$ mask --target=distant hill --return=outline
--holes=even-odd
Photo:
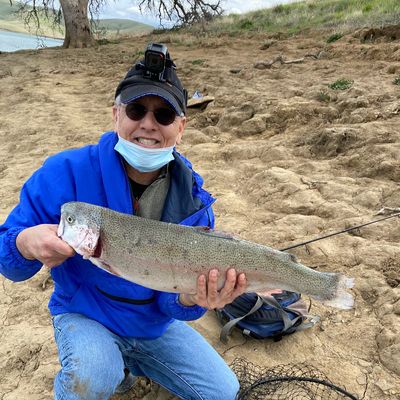
[[[41,29],[37,33],[36,28],[32,22],[30,27],[28,27],[17,13],[18,6],[15,1],[11,7],[9,1],[10,0],[0,0],[0,30],[6,30],[16,32],[36,34],[52,37],[60,38],[64,38],[64,27],[54,27],[44,17],[40,18],[41,22]],[[113,38],[121,36],[126,36],[149,32],[153,30],[155,27],[128,19],[101,19],[98,23],[95,33],[96,38]]]
[[[123,36],[133,34],[151,32],[155,27],[128,19],[100,19],[99,22],[99,29],[105,29],[112,36],[119,36],[117,35]]]

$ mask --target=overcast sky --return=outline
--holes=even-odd
[[[131,19],[158,27],[159,24],[157,19],[150,15],[141,15],[135,1],[131,0],[110,0],[103,10],[100,14],[100,18],[116,18]],[[235,13],[240,13],[274,6],[278,4],[290,3],[297,0],[221,0],[222,7],[226,12],[226,14]]]

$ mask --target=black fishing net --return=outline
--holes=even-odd
[[[257,366],[242,358],[237,358],[232,362],[231,367],[237,376],[240,383],[240,391],[238,395],[237,400],[336,400],[350,399],[357,400],[359,399],[345,390],[332,383],[324,374],[313,367],[304,364],[290,365],[280,365],[268,369],[264,367]]]

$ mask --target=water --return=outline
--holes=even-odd
[[[20,33],[5,31],[0,30],[0,51],[4,51],[11,52],[18,50],[25,49],[34,49],[44,47],[62,46],[63,40],[51,39],[43,37]]]

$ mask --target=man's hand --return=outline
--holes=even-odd
[[[245,292],[247,284],[245,274],[243,273],[237,274],[235,269],[230,269],[227,271],[225,284],[219,291],[217,285],[219,274],[219,270],[214,269],[209,272],[208,281],[205,275],[199,275],[197,282],[197,290],[196,294],[180,294],[179,301],[184,305],[189,306],[198,305],[210,309],[221,308],[230,303],[237,297]]]
[[[75,254],[75,251],[65,242],[57,236],[58,225],[46,224],[43,224],[25,229],[19,233],[16,239],[16,246],[23,257],[30,260],[37,259],[50,268],[54,267],[60,264],[65,260]]]

